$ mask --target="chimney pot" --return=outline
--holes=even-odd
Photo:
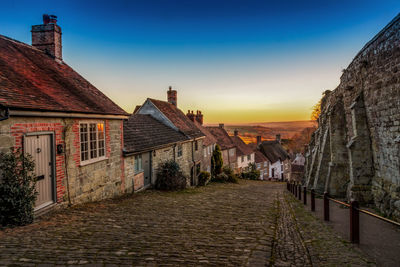
[[[276,136],[276,142],[277,140],[280,144],[281,142],[281,136],[282,135],[278,134]]]
[[[224,125],[225,124],[221,123],[219,125],[220,128],[224,129]]]
[[[238,136],[239,132],[236,128],[234,131],[234,136]]]

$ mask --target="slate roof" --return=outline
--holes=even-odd
[[[41,51],[31,46],[0,35],[0,104],[12,109],[18,109],[44,111],[73,112],[80,113],[102,114],[115,115],[128,115],[127,113],[70,67],[63,62],[59,63]]]
[[[236,148],[236,154],[239,158],[239,156],[244,156],[249,155],[255,152],[250,148],[250,147],[246,145],[242,139],[238,136],[232,136],[230,137],[233,143],[235,144]]]
[[[222,128],[217,126],[218,127],[212,126],[206,126],[207,130],[216,138],[217,142],[217,143],[221,148],[221,150],[224,150],[229,149],[235,147],[235,145],[226,131]]]
[[[131,153],[148,151],[153,149],[157,147],[161,147],[173,143],[189,140],[185,135],[167,126],[155,119],[151,115],[135,114],[130,116],[128,120],[124,121],[124,149],[126,153]]]
[[[206,146],[207,146],[218,143],[217,142],[217,140],[211,132],[205,127],[196,121],[194,123],[199,130],[205,135],[205,139],[203,141],[203,145]]]
[[[179,109],[174,105],[168,102],[149,98],[150,101],[169,119],[178,129],[191,138],[197,138],[205,136],[187,116]]]
[[[269,159],[271,163],[274,163],[279,160],[285,161],[283,160],[289,159],[289,156],[282,146],[278,141],[263,141],[260,145],[260,151]]]

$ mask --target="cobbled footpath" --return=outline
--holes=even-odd
[[[42,217],[32,225],[0,231],[0,265],[22,266],[75,266],[79,265],[98,266],[310,266],[373,265],[361,252],[336,236],[328,227],[304,210],[299,202],[286,192],[284,184],[258,181],[240,181],[240,184],[212,184],[206,187],[185,190],[181,192],[167,192],[147,191],[123,198],[82,205],[56,212]]]

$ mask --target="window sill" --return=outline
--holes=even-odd
[[[101,158],[93,159],[82,162],[80,162],[80,165],[81,167],[84,166],[99,162],[109,159],[107,157],[103,157]]]

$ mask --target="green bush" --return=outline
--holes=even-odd
[[[187,184],[186,183],[187,180],[185,176],[184,176],[178,163],[172,160],[171,160],[163,163],[162,163],[157,171],[157,178],[155,184],[155,188],[159,190],[169,190],[167,191],[176,190],[180,190],[185,189]]]
[[[219,145],[217,144],[215,147],[215,149],[212,154],[211,163],[211,176],[214,177],[215,177],[221,173],[222,173],[223,163],[222,153]]]
[[[260,176],[260,171],[256,169],[256,164],[254,163],[249,163],[248,167],[249,169],[249,171],[241,173],[241,178],[243,179],[254,180],[258,180]]]
[[[34,206],[37,194],[35,188],[36,183],[35,176],[33,172],[34,168],[34,162],[30,156],[26,156],[19,150],[15,152],[10,152],[6,153],[0,152],[0,225],[5,226],[16,226],[25,225],[33,222],[34,212]]]
[[[222,168],[222,173],[218,174],[217,176],[213,177],[212,181],[216,182],[229,183],[236,183],[238,182],[238,178],[237,176],[232,169],[226,166]]]
[[[203,171],[201,172],[200,173],[198,179],[198,185],[200,186],[204,186],[208,184],[210,180],[211,176],[209,172]]]

